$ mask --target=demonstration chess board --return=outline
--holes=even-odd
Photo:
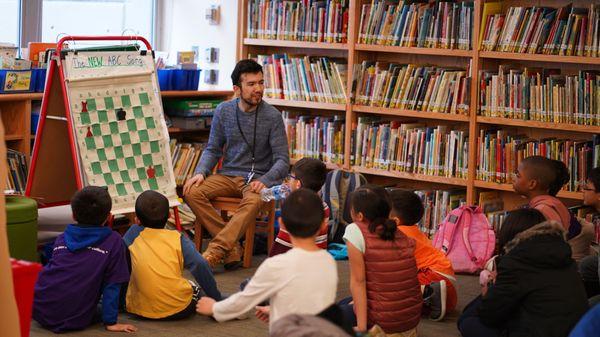
[[[69,94],[74,130],[80,155],[81,170],[84,174],[86,185],[107,186],[113,201],[113,214],[132,210],[137,196],[145,190],[155,190],[175,200],[175,182],[171,165],[168,144],[169,139],[160,104],[150,82],[139,82],[126,83],[122,78],[118,83],[105,86],[71,86]]]

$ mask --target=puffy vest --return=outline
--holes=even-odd
[[[368,228],[359,225],[365,241],[365,251],[364,255],[366,282],[368,327],[377,324],[388,334],[403,332],[415,328],[420,321],[422,305],[422,295],[417,276],[416,260],[414,256],[415,246],[415,241],[398,230],[395,235],[395,239],[391,241],[383,241],[377,234],[369,232]]]

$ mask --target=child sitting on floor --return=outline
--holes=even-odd
[[[570,178],[568,169],[562,161],[549,159],[542,156],[531,156],[522,160],[518,167],[513,184],[514,191],[527,198],[529,202],[529,207],[536,209],[542,213],[547,220],[553,220],[561,223],[567,234],[567,240],[571,246],[572,250],[572,257],[577,261],[588,255],[592,239],[587,230],[582,233],[582,226],[578,220],[570,213],[568,209],[556,196],[562,187],[568,182]]]
[[[600,166],[591,170],[588,175],[586,183],[582,188],[583,192],[583,204],[592,208],[594,211],[587,215],[585,219],[580,219],[583,228],[581,232],[589,232],[593,237],[595,227],[594,223],[600,222],[600,217],[598,213],[600,213]],[[587,294],[589,298],[600,295],[599,259],[597,255],[592,255],[582,259],[579,266],[579,270],[582,277]],[[599,303],[600,297],[594,300],[592,304]]]
[[[482,294],[467,306],[458,321],[458,327],[463,337],[530,336],[558,337],[566,336],[587,309],[587,303],[584,289],[576,269],[576,265],[571,256],[571,249],[564,239],[564,229],[557,221],[545,221],[544,215],[530,207],[509,212],[498,233],[498,244],[501,254],[496,258],[497,274],[482,289]]]
[[[111,198],[106,188],[92,186],[88,186],[75,193],[71,201],[73,219],[78,223],[69,225],[64,232],[56,239],[50,260],[40,273],[35,287],[32,317],[42,326],[56,333],[84,329],[96,320],[103,321],[107,330],[112,331],[133,332],[138,330],[133,325],[117,323],[119,303],[119,293],[122,284],[128,282],[129,278],[126,256],[126,249],[120,236],[110,228],[105,226],[111,210],[112,204]],[[97,313],[99,298],[103,298],[101,314]]]
[[[169,202],[161,193],[149,190],[139,194],[135,204],[135,213],[141,225],[133,225],[123,237],[130,251],[132,272],[126,297],[126,307],[128,312],[150,319],[174,320],[188,317],[194,313],[197,301],[200,296],[200,290],[204,291],[206,295],[217,300],[221,300],[221,294],[217,287],[210,267],[189,239],[177,231],[164,229],[169,215]],[[200,289],[191,281],[183,277],[183,269],[188,269],[200,286]]]
[[[300,188],[306,188],[318,193],[326,179],[327,172],[326,165],[320,160],[312,158],[303,158],[294,164],[288,177],[287,184],[292,192]],[[270,257],[287,252],[292,246],[290,235],[285,228],[280,228],[277,236],[269,254]],[[321,228],[316,238],[316,243],[319,248],[323,249],[327,249],[327,226]],[[329,208],[325,202],[323,202],[324,212],[325,219],[329,220]]]
[[[379,325],[387,334],[402,334],[402,336],[416,336],[416,327],[420,320],[422,305],[422,295],[417,275],[417,267],[415,259],[415,241],[397,229],[396,222],[389,218],[391,207],[389,195],[384,188],[373,185],[364,185],[351,193],[351,215],[354,222],[346,227],[344,238],[347,245],[350,265],[350,287],[353,298],[344,300],[340,303],[349,321],[354,321],[358,331],[363,332],[375,324]]]
[[[396,221],[397,228],[410,238],[414,239],[416,243],[415,254],[419,282],[424,289],[424,309],[428,309],[430,319],[437,321],[443,319],[446,313],[454,309],[457,302],[457,294],[455,286],[456,281],[450,260],[440,251],[432,246],[431,242],[423,232],[417,226],[424,213],[424,208],[420,198],[413,192],[394,188],[390,193],[392,204],[391,218]]]
[[[204,297],[198,302],[197,312],[203,315],[212,316],[220,322],[240,317],[260,303],[268,299],[270,300],[270,307],[258,307],[256,314],[262,321],[268,321],[271,325],[280,318],[290,314],[318,314],[334,303],[337,284],[337,273],[335,261],[327,252],[316,245],[315,237],[326,224],[321,200],[315,192],[302,188],[291,193],[282,206],[282,217],[279,222],[290,234],[293,248],[287,252],[267,259],[260,265],[255,274],[243,290],[220,302]]]

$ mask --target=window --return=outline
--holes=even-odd
[[[19,41],[20,8],[20,0],[0,0],[0,13],[2,13],[2,17],[0,20],[0,43],[11,43],[17,45]]]
[[[59,36],[64,34],[73,35],[140,35],[151,41],[153,37],[154,7],[155,0],[43,0],[42,19],[42,41],[49,42],[57,41]]]

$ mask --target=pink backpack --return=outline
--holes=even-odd
[[[466,206],[460,206],[450,212],[439,226],[433,241],[433,246],[444,252],[451,262],[455,272],[474,273],[483,268],[487,260],[491,258],[495,248],[495,234],[486,217],[483,213],[480,207]]]

